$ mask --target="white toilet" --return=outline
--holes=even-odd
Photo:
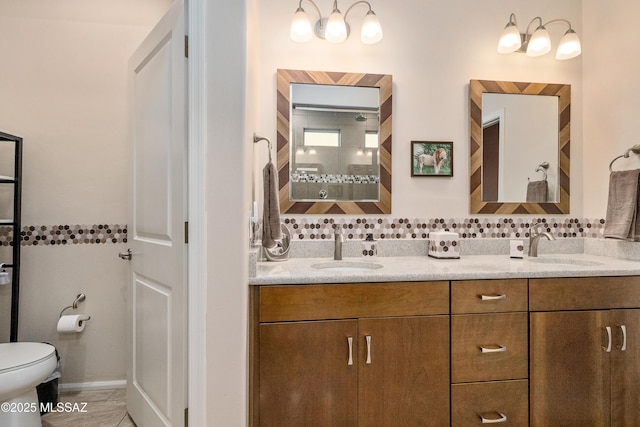
[[[51,375],[57,366],[57,359],[54,347],[48,344],[31,342],[16,342],[12,343],[0,343],[0,427],[41,427],[40,409],[37,396],[36,386],[41,383]]]

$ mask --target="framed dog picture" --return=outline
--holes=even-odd
[[[411,141],[411,177],[418,177],[431,176],[442,177],[453,177],[453,142],[415,141]]]

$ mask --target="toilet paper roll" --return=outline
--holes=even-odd
[[[88,316],[84,315],[64,315],[59,318],[57,326],[57,331],[62,333],[69,332],[75,333],[83,331],[86,325],[86,321],[88,320]]]

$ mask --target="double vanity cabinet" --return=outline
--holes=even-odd
[[[616,277],[528,278],[379,283],[256,285],[250,287],[250,423],[254,426],[386,426],[469,426],[485,424],[512,426],[640,426],[640,276]]]

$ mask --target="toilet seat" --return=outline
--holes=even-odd
[[[12,343],[0,343],[0,375],[32,366],[46,361],[51,358],[55,358],[55,348],[49,344],[32,342],[16,342]]]

